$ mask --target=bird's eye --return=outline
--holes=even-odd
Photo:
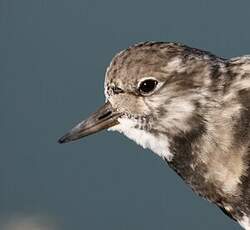
[[[139,90],[141,94],[148,94],[152,92],[156,87],[158,83],[156,80],[152,79],[148,79],[143,81],[139,84]]]

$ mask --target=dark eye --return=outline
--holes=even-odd
[[[140,93],[145,94],[151,93],[156,87],[158,83],[156,80],[152,79],[148,79],[143,81],[142,81],[139,86],[139,89]]]

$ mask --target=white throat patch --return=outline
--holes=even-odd
[[[124,134],[125,135],[129,138],[131,139],[144,148],[148,148],[161,157],[167,160],[167,161],[171,161],[173,157],[173,155],[169,150],[169,143],[167,137],[163,135],[156,136],[144,130],[139,129],[135,128],[136,122],[135,120],[126,118],[120,118],[117,120],[121,123],[117,125],[109,129],[109,130],[113,131],[117,131]]]
[[[246,230],[250,230],[250,218],[249,217],[245,215],[246,216],[242,216],[244,217],[239,221],[238,221],[241,226]]]

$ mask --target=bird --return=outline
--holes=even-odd
[[[191,188],[196,194],[215,204],[228,216],[237,222],[246,230],[250,230],[250,93],[250,55],[231,58],[223,58],[202,49],[194,48],[178,42],[168,42],[148,41],[132,45],[114,56],[106,71],[105,78],[105,94],[106,100],[103,106],[89,117],[78,124],[57,141],[61,143],[67,143],[103,130],[118,131],[142,146],[151,150],[165,161]]]

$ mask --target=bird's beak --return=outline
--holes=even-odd
[[[59,143],[65,143],[76,140],[89,135],[93,134],[102,130],[107,129],[118,124],[119,124],[118,119],[121,115],[122,114],[118,112],[111,106],[110,102],[106,102],[106,103],[87,119],[81,122],[73,128],[71,130],[58,140]]]

